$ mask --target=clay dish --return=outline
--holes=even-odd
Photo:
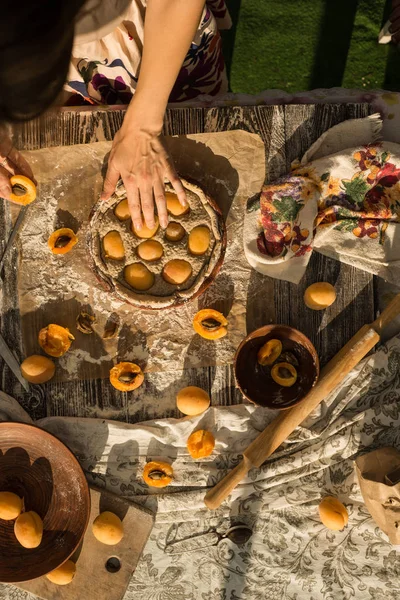
[[[138,250],[139,245],[145,241],[132,231],[132,222],[130,218],[121,221],[115,214],[118,205],[126,199],[126,191],[121,181],[110,199],[106,201],[100,201],[94,206],[91,214],[87,239],[88,255],[93,270],[105,289],[121,300],[141,309],[158,310],[178,307],[196,298],[203,293],[216,277],[222,265],[226,247],[226,231],[222,214],[218,206],[198,185],[182,179],[185,188],[190,209],[184,214],[168,217],[185,232],[178,240],[172,241],[159,226],[150,238],[163,248],[158,259],[148,260]],[[102,241],[109,231],[118,232],[123,244],[125,255],[122,260],[111,260],[104,254]],[[209,231],[209,245],[201,255],[190,251],[188,242],[191,232],[202,227]],[[133,264],[143,265],[149,274],[148,283],[135,289],[132,282],[126,280],[124,268]],[[165,276],[172,263],[185,264],[188,276],[178,283]],[[165,183],[165,192],[172,194],[174,190],[169,183]]]
[[[319,373],[319,360],[315,348],[309,339],[299,331],[291,327],[282,325],[269,325],[260,328],[250,334],[242,341],[237,350],[234,362],[235,375],[237,384],[243,395],[249,400],[258,405],[272,409],[287,409],[301,402],[318,381]],[[259,349],[270,339],[279,339],[282,344],[282,354],[291,353],[297,360],[298,364],[296,368],[298,376],[295,384],[291,387],[283,387],[275,382],[270,375],[271,371],[271,366],[263,366],[258,363],[257,356]]]
[[[33,579],[43,575],[58,567],[72,555],[80,543],[87,527],[90,511],[90,498],[88,485],[84,474],[76,458],[64,444],[49,433],[34,426],[20,423],[2,422],[0,426],[0,490],[13,492],[23,498],[26,511],[36,511],[43,521],[44,529],[41,545],[34,549],[26,549],[19,544],[14,534],[14,521],[0,520],[0,545],[2,549],[2,557],[0,563],[0,581],[14,583]]]

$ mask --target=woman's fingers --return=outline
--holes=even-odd
[[[19,174],[23,175],[27,177],[37,185],[37,182],[35,178],[31,167],[27,161],[22,155],[16,148],[12,147],[9,152],[7,158],[7,162],[13,164],[9,165],[12,167],[15,174]]]
[[[127,194],[128,204],[132,219],[133,224],[136,230],[140,230],[143,226],[141,210],[140,203],[139,190],[136,182],[134,176],[130,175],[122,177],[125,187]]]
[[[9,180],[10,173],[4,167],[0,167],[0,197],[9,200],[12,192],[11,188],[10,179]]]
[[[150,178],[142,175],[138,182],[140,194],[140,200],[143,214],[145,222],[148,228],[152,229],[155,225],[154,210],[153,191]]]
[[[114,165],[113,159],[114,158],[110,157],[107,171],[103,186],[103,190],[101,196],[101,200],[108,200],[114,192],[120,177],[120,173],[118,169]]]
[[[161,227],[165,229],[168,224],[168,217],[166,205],[165,192],[164,184],[161,176],[158,173],[154,181],[153,186],[154,196],[160,223]]]

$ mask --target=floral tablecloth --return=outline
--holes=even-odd
[[[213,513],[204,508],[203,501],[206,487],[212,485],[237,463],[244,449],[274,416],[274,412],[247,404],[230,407],[213,407],[201,416],[178,420],[167,419],[133,425],[96,419],[50,417],[36,423],[66,442],[81,462],[89,481],[156,511],[156,523],[126,594],[125,600],[342,600],[399,600],[400,554],[373,522],[363,503],[354,469],[354,458],[366,449],[388,446],[400,448],[400,335],[362,362],[260,469],[254,469],[223,506]],[[238,547],[225,538],[218,546],[171,557],[163,551],[168,540],[185,538],[215,528],[222,533],[235,522],[248,523],[253,529],[253,535],[245,546]],[[140,477],[145,463],[158,457],[166,458],[173,464],[175,480],[165,493],[152,494]],[[326,493],[336,495],[347,505],[350,524],[341,532],[328,531],[318,518],[318,503]],[[217,441],[213,456],[193,462],[184,446],[188,435],[198,426],[213,431]],[[13,398],[0,394],[0,419],[30,422],[30,418]],[[7,600],[31,600],[32,596],[11,586],[0,585],[0,598]]]

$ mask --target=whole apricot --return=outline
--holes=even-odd
[[[73,579],[75,575],[76,571],[76,565],[72,560],[68,560],[61,565],[61,566],[46,574],[46,578],[53,583],[57,585],[66,585],[70,583]]]
[[[33,511],[25,512],[19,515],[14,525],[14,533],[19,543],[24,547],[29,549],[38,547],[41,542],[43,534],[43,522],[39,515]]]
[[[113,513],[109,511],[103,511],[94,521],[92,527],[93,534],[97,540],[106,545],[114,545],[119,543],[124,536],[123,525],[121,519]]]
[[[0,492],[0,519],[7,520],[12,520],[17,518],[20,514],[23,508],[23,504],[22,500],[19,496],[14,493],[6,491],[2,491],[4,492]]]
[[[176,398],[177,407],[183,414],[191,416],[199,415],[209,408],[210,404],[210,397],[206,391],[196,386],[188,386],[179,391]]]
[[[321,502],[319,506],[319,513],[322,523],[329,529],[337,531],[341,530],[348,524],[348,513],[346,507],[336,498],[332,496],[326,496]]]
[[[190,454],[192,458],[197,459],[209,456],[212,452],[215,446],[215,439],[212,433],[208,431],[204,430],[199,430],[192,433],[189,437],[187,441],[187,447]]]
[[[55,365],[53,361],[45,356],[37,355],[32,355],[24,360],[21,365],[21,375],[29,382],[35,384],[39,384],[47,382],[54,376],[55,370]]]
[[[307,307],[313,310],[323,310],[329,307],[335,302],[336,298],[336,292],[334,287],[330,283],[324,282],[318,282],[311,285],[305,290],[304,297],[304,301]]]

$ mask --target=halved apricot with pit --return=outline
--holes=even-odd
[[[227,333],[227,328],[228,322],[222,313],[212,309],[202,309],[194,316],[193,323],[193,327],[196,333],[197,333],[202,337],[209,340],[216,340],[224,337]]]
[[[110,382],[118,391],[132,391],[138,388],[144,382],[144,375],[141,369],[137,364],[130,362],[120,362],[110,370]]]
[[[75,246],[78,241],[78,239],[72,229],[68,228],[60,228],[52,233],[48,240],[48,245],[50,249],[53,254],[63,254],[67,253]]]
[[[170,484],[173,478],[173,470],[171,465],[167,463],[159,461],[151,461],[145,465],[143,473],[143,478],[147,485],[160,488],[165,487]]]

